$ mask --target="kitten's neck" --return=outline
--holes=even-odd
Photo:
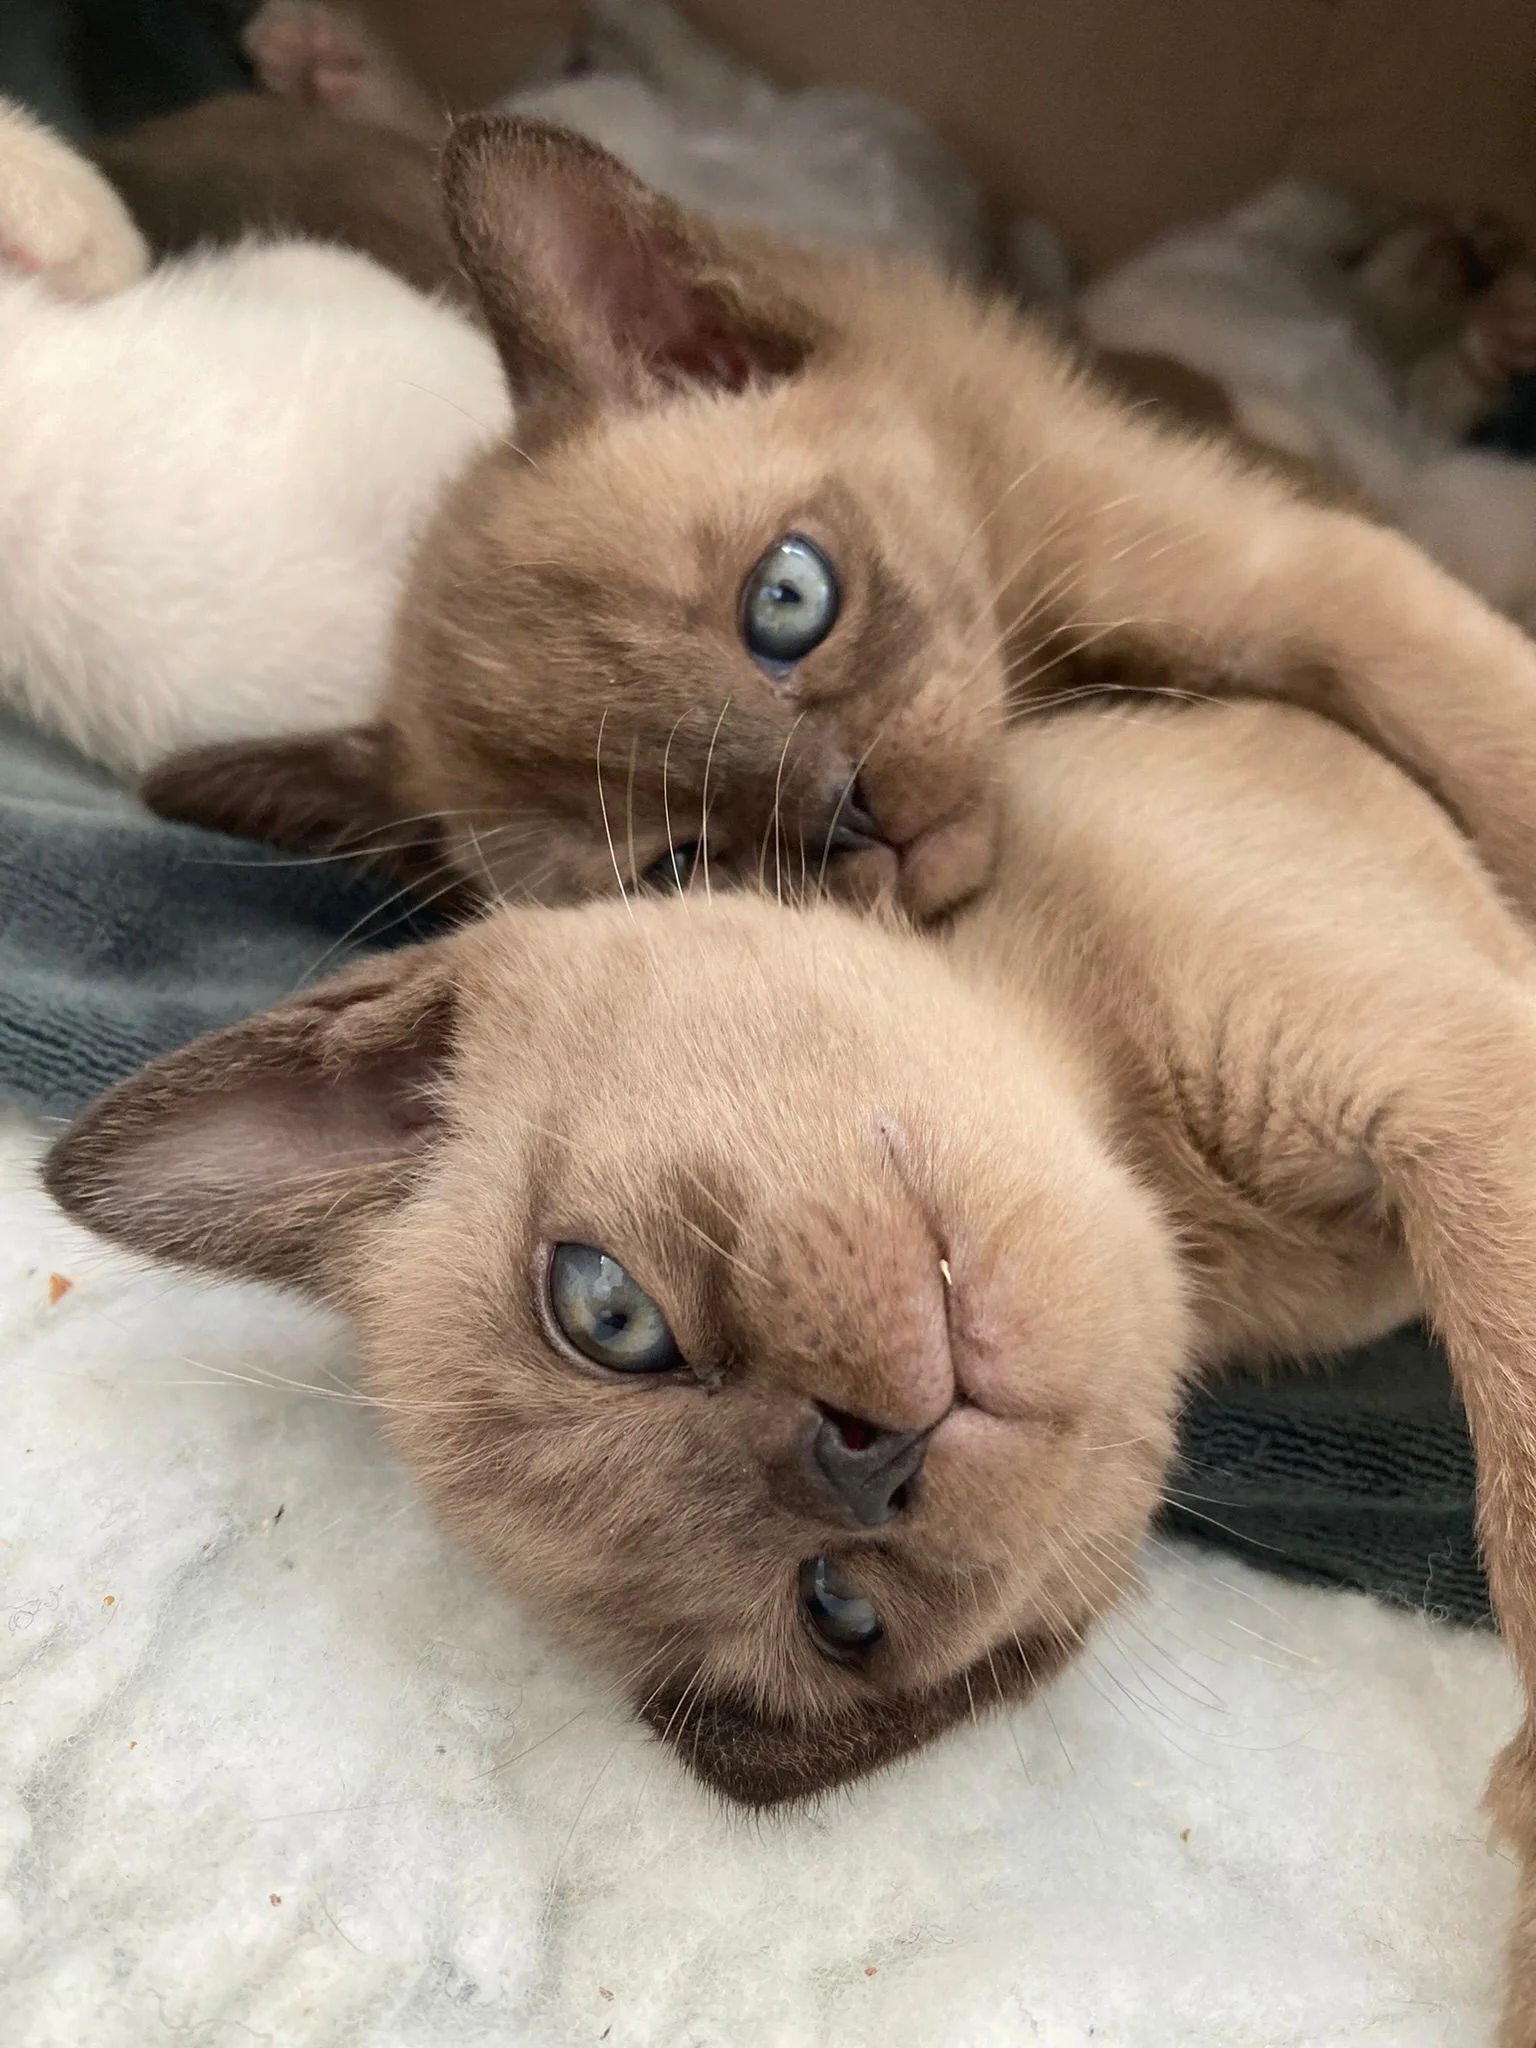
[[[932,436],[942,470],[968,498],[974,548],[1012,664],[1020,666],[1104,628],[1103,606],[1090,574],[1101,537],[1106,555],[1117,545],[1115,510],[1126,503],[1124,475],[1139,451],[1153,483],[1176,440],[1093,383],[1069,347],[1008,305],[980,301],[965,287],[888,272],[864,275],[865,300],[837,311],[858,332],[854,360],[900,393]]]

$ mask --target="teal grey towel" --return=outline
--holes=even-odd
[[[0,722],[0,1094],[45,1114],[68,1115],[99,1090],[188,1039],[248,1015],[368,947],[403,942],[422,933],[380,886],[324,863],[293,861],[267,848],[160,822],[99,773],[13,724]]]
[[[1411,1326],[1335,1361],[1289,1371],[1263,1381],[1232,1379],[1192,1401],[1181,1431],[1181,1465],[1171,1477],[1165,1522],[1179,1533],[1234,1549],[1254,1564],[1301,1578],[1352,1587],[1447,1620],[1487,1627],[1492,1619],[1474,1528],[1474,1462],[1467,1427],[1443,1354],[1425,1331]]]

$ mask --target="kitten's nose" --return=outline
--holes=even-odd
[[[856,781],[841,792],[833,806],[826,826],[811,850],[834,855],[857,852],[885,844],[861,784]]]
[[[821,1424],[809,1439],[810,1462],[858,1524],[873,1527],[895,1520],[909,1504],[911,1484],[925,1460],[927,1433],[889,1430],[826,1407]]]

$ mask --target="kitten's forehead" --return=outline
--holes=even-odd
[[[934,954],[904,954],[902,974],[893,978],[891,936],[880,920],[829,904],[795,910],[746,890],[693,899],[600,900],[527,919],[494,915],[464,936],[479,957],[467,980],[455,1087],[464,1126],[492,1135],[515,1178],[546,1136],[541,1171],[595,1212],[638,1221],[683,1210],[709,1228],[709,1209],[754,1224],[783,1244],[802,1238],[840,1204],[860,1228],[910,1236],[907,1226],[939,1191],[953,1222],[963,1209],[982,1228],[1033,1183],[1081,1176],[1084,1143],[1048,1074]],[[988,1123],[1029,1135],[1030,1160],[979,1135]],[[1010,1094],[1000,1105],[985,1079],[1007,1058]]]
[[[884,528],[894,499],[910,495],[936,525],[944,524],[946,492],[931,470],[925,436],[902,437],[899,425],[858,395],[790,384],[723,398],[701,395],[663,408],[606,417],[597,430],[544,458],[545,490],[532,499],[541,534],[561,560],[590,570],[613,567],[615,553],[634,572],[664,586],[712,585],[728,565],[743,574],[760,552],[794,523],[822,521],[827,539],[869,550],[896,538]]]
[[[890,940],[878,924],[832,906],[796,911],[746,891],[686,903],[674,900],[600,901],[544,913],[533,922],[510,913],[491,916],[464,936],[474,971],[466,977],[468,1026],[489,1057],[513,1073],[525,1068],[530,1035],[558,1066],[577,1053],[599,1060],[605,1074],[655,1072],[671,1092],[688,1089],[748,1099],[766,1060],[778,1081],[796,1073],[817,1086],[828,1056],[857,1063],[867,1039],[870,1007],[889,978]],[[908,979],[947,982],[938,958],[914,968]],[[538,1033],[528,1033],[530,1006],[544,1013]]]
[[[567,470],[552,472],[539,509],[529,508],[538,525],[541,555],[615,594],[637,586],[692,614],[702,607],[716,612],[723,587],[733,600],[740,582],[766,548],[792,528],[809,528],[839,543],[869,544],[868,523],[857,518],[857,500],[824,459],[748,447],[732,460],[732,450],[708,444],[679,451],[664,434],[655,449],[645,446],[653,422],[635,421],[635,446],[621,437],[589,449]]]
[[[481,1133],[499,1133],[498,1146],[514,1174],[522,1172],[539,1134],[551,1135],[542,1166],[552,1183],[612,1216],[674,1212],[664,1186],[707,1226],[702,1210],[794,1216],[820,1188],[882,1186],[888,1130],[911,1120],[912,1060],[881,1020],[888,1007],[889,947],[867,921],[832,907],[796,912],[747,893],[721,892],[711,901],[600,901],[544,914],[533,928],[495,916],[469,935],[480,958],[466,985],[456,1089],[463,1123]],[[930,969],[941,1001],[948,982],[937,960]]]

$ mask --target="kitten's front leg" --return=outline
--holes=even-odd
[[[1520,1874],[1515,1920],[1509,1936],[1506,1998],[1498,2048],[1536,2048],[1536,1077],[1536,1015],[1526,988],[1446,1011],[1439,1038],[1419,1047],[1413,1073],[1384,1091],[1373,1126],[1372,1146],[1385,1192],[1400,1219],[1427,1310],[1443,1340],[1469,1417],[1477,1457],[1479,1533],[1500,1626],[1522,1682],[1526,1704],[1523,1724],[1494,1769],[1487,1801],[1499,1831],[1516,1853]],[[1401,1067],[1401,1047],[1383,1065]]]
[[[1017,621],[1010,663],[1024,694],[1046,699],[1063,685],[1062,658],[1082,650],[1189,690],[1288,698],[1334,718],[1394,760],[1452,810],[1523,911],[1536,916],[1536,646],[1401,536],[1344,512],[1303,503],[1209,444],[1178,439],[1106,408],[1094,418],[1083,404],[1075,415],[1059,409],[1017,451],[1028,459],[1027,483],[1005,491],[999,505],[1000,622]]]
[[[1228,945],[1227,957],[1244,959],[1241,999],[1218,1010],[1223,1028],[1211,1037],[1211,1123],[1197,1133],[1201,1146],[1233,1163],[1264,1204],[1283,1213],[1299,1201],[1315,1219],[1318,1200],[1372,1191],[1404,1242],[1423,1306],[1444,1343],[1470,1422],[1477,1460],[1479,1533],[1496,1612],[1526,1698],[1524,1725],[1494,1769],[1487,1804],[1520,1861],[1519,1903],[1507,1946],[1506,2001],[1498,2048],[1536,2048],[1536,1008],[1534,983],[1447,939],[1447,923],[1384,919],[1369,899],[1356,911],[1341,891],[1305,951]],[[1404,994],[1405,957],[1423,967],[1423,986]],[[1203,1001],[1220,991],[1224,974],[1216,966],[1200,984]]]

